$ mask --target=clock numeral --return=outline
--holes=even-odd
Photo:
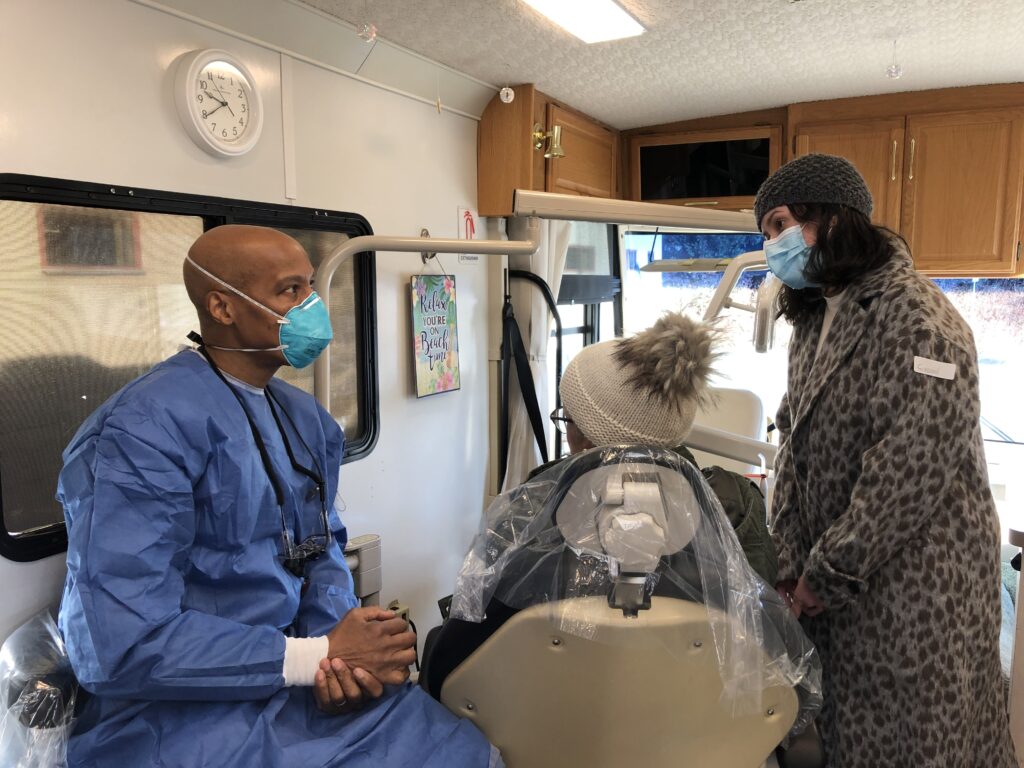
[[[211,127],[211,132],[215,132],[216,128],[216,123],[213,123]]]
[[[227,137],[227,133],[226,129],[223,129],[222,132],[222,137],[226,138]]]
[[[240,126],[244,126],[245,122],[244,123],[244,118],[239,118],[239,120],[238,122]]]
[[[233,135],[236,136],[238,135],[238,131],[237,127],[233,127],[232,130]]]
[[[203,91],[207,90],[208,86],[206,81],[204,80],[200,80],[199,83],[200,87]]]
[[[203,109],[205,110],[202,110],[202,115],[203,119],[206,119],[208,116],[207,110]]]
[[[238,91],[238,97],[240,98],[244,98],[244,96],[243,89],[239,88]]]
[[[222,72],[218,72],[217,75],[217,79],[221,80],[221,81],[225,80],[224,74]]]
[[[208,78],[211,82],[213,79],[213,72],[211,71],[209,72],[208,73]]]
[[[244,113],[245,112],[247,111],[247,105],[243,102],[240,106],[240,112]]]
[[[203,94],[199,93],[201,94],[197,94],[197,99],[199,103],[203,103],[204,99]]]

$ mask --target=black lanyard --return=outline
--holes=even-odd
[[[193,331],[188,335],[189,339],[198,345],[198,350],[218,377],[236,399],[248,423],[266,473],[274,492],[280,512],[283,540],[286,551],[283,557],[284,567],[297,576],[303,577],[306,563],[319,558],[326,550],[330,534],[323,472],[315,455],[303,438],[295,423],[268,386],[265,390],[268,407],[277,427],[293,470],[314,481],[319,496],[321,508],[322,537],[312,536],[296,546],[289,531],[284,508],[284,493],[282,483],[275,470],[264,440],[243,400],[210,356],[200,336]],[[278,414],[279,408],[313,463],[313,469],[300,465],[296,459],[285,429]]]

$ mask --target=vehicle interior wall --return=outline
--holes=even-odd
[[[282,97],[282,53],[225,30],[126,0],[94,0],[5,1],[0,24],[0,92],[9,95],[0,109],[0,167],[1,171],[356,212],[366,217],[377,234],[410,235],[425,227],[435,236],[455,237],[459,207],[473,208],[476,197],[476,121],[373,86],[303,60],[289,58],[291,90]],[[436,598],[448,592],[479,518],[487,465],[487,265],[443,258],[445,270],[457,276],[462,389],[417,400],[413,390],[409,279],[424,268],[418,254],[377,254],[378,367],[381,413],[379,442],[369,456],[343,466],[341,488],[349,534],[379,533],[383,540],[384,602],[399,597],[425,629],[434,623]],[[202,48],[223,48],[246,60],[263,91],[265,117],[262,139],[250,154],[229,160],[215,159],[191,143],[173,107],[171,64],[181,53]],[[59,556],[27,566],[0,559],[0,582],[10,585],[0,609],[0,637],[40,606],[58,599],[64,559]],[[285,142],[283,108],[294,125],[294,145]],[[294,181],[294,198],[286,197],[286,174]]]

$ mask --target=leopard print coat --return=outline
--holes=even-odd
[[[971,330],[934,284],[917,273],[902,241],[893,241],[898,252],[891,262],[849,287],[818,359],[814,360],[825,307],[794,329],[789,352],[789,384],[776,421],[781,435],[771,529],[779,558],[779,582],[803,576],[828,609],[818,616],[801,620],[822,658],[824,706],[818,721],[830,768],[1016,768],[999,663],[999,531],[982,447],[976,351]]]

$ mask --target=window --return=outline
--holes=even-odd
[[[763,238],[757,234],[690,232],[668,232],[636,227],[621,230],[623,272],[623,329],[628,336],[651,326],[665,311],[678,311],[698,319],[703,318],[721,278],[721,272],[712,271],[670,272],[640,272],[642,266],[660,259],[707,259],[713,262],[763,248]],[[728,309],[719,315],[716,324],[722,334],[720,346],[723,355],[715,367],[718,375],[713,382],[713,386],[749,389],[759,395],[767,413],[773,417],[786,388],[787,352],[790,326],[782,320],[776,323],[774,348],[767,353],[756,353],[753,347],[754,315],[741,309]],[[731,295],[733,301],[753,306],[757,291],[767,274],[767,270],[743,272]]]
[[[1024,326],[1019,322],[1024,313],[1024,279],[940,279],[935,281],[973,329],[979,360],[982,430],[991,487],[1002,522],[1004,542],[1011,521],[1024,519],[1024,475],[1019,471],[1024,464],[1024,411],[1015,407],[1020,381],[1024,380]],[[654,259],[719,259],[762,248],[761,236],[696,233],[668,233],[624,228],[621,235],[623,268],[623,325],[627,335],[646,328],[665,310],[681,311],[702,318],[721,275],[714,272],[640,272],[640,268]],[[723,331],[723,356],[716,367],[720,374],[714,385],[751,389],[760,396],[768,414],[773,415],[786,389],[788,343],[791,327],[782,319],[776,324],[774,348],[764,355],[753,351],[753,314],[734,308],[719,315],[718,325]],[[732,294],[732,300],[753,305],[757,289],[767,272],[744,272]]]
[[[990,484],[1002,522],[1003,542],[1008,543],[1008,529],[1011,522],[1021,523],[1024,514],[1024,484],[1020,469],[1024,464],[1024,413],[1016,406],[1020,384],[1024,377],[1024,328],[1019,320],[1024,314],[1024,279],[939,279],[935,281],[972,328],[978,353],[982,427]]]
[[[357,273],[355,260],[349,259],[336,272],[332,282],[329,308],[335,337],[331,344],[330,368],[331,372],[331,412],[345,431],[347,440],[359,440],[366,430],[365,417],[358,405],[366,393],[358,362],[366,353],[364,336],[360,331],[360,309],[361,297],[357,289]],[[344,233],[306,230],[282,227],[282,231],[298,240],[305,248],[316,269],[336,247],[349,238]],[[281,368],[279,377],[308,392],[313,393],[313,365],[305,369]]]
[[[557,299],[562,328],[562,373],[568,364],[585,346],[621,335],[621,296],[615,232],[614,227],[601,223],[572,222],[569,247]],[[555,407],[557,392],[556,359],[557,332],[553,330],[547,353],[549,390],[548,402]],[[562,456],[569,452],[563,434],[560,449]]]
[[[54,498],[62,452],[82,422],[116,390],[186,344],[186,334],[197,327],[195,312],[181,283],[182,260],[190,245],[204,230],[225,223],[250,223],[276,227],[300,240],[316,266],[344,239],[370,233],[369,225],[357,215],[140,190],[113,190],[109,186],[0,174],[0,253],[4,253],[0,291],[0,309],[8,341],[0,347],[0,556],[29,561],[65,548],[62,510]],[[378,423],[373,254],[361,254],[341,267],[332,283],[330,310],[336,339],[332,342],[332,413],[346,431],[346,462],[367,454],[375,443]],[[312,393],[312,368],[300,371],[285,368],[281,377]]]

